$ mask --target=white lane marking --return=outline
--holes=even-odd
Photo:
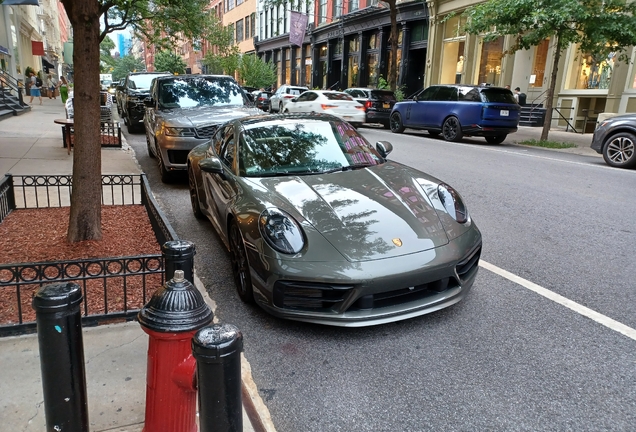
[[[570,309],[598,323],[624,335],[636,341],[636,330],[608,317],[564,297],[538,285],[513,274],[494,265],[480,259],[480,266],[502,277],[520,285],[544,297]]]

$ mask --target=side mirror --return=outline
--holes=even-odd
[[[223,166],[219,158],[215,157],[211,157],[209,158],[203,159],[199,162],[199,166],[202,171],[209,173],[224,175],[224,171]]]
[[[417,102],[418,100],[418,99],[417,95],[413,97],[412,100]]]
[[[291,99],[291,102],[297,102],[297,98],[295,97]]]
[[[392,152],[393,148],[392,144],[390,142],[386,141],[379,141],[377,142],[376,143],[376,149],[380,155],[384,158],[385,158]]]
[[[151,108],[155,107],[155,100],[152,98],[148,97],[143,100],[145,106]]]

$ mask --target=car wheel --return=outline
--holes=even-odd
[[[289,114],[289,110],[287,109],[286,109],[282,112],[285,114]]]
[[[456,142],[461,140],[463,136],[461,129],[461,125],[459,121],[456,117],[452,116],[444,121],[442,128],[442,132],[443,138],[447,141]]]
[[[246,251],[239,228],[235,222],[231,222],[229,229],[229,238],[232,269],[238,295],[243,302],[250,303],[254,301],[252,284],[248,259]]]
[[[146,132],[147,151],[150,158],[154,158],[156,157],[152,150],[152,146],[150,140],[150,138],[148,132]]]
[[[119,105],[120,104],[116,104],[117,112],[120,116],[121,114],[121,109]]]
[[[159,172],[161,177],[161,181],[164,183],[170,183],[172,179],[172,173],[166,169],[166,168],[163,161],[162,155],[159,149],[156,146],[156,155]]]
[[[282,103],[280,103],[278,108],[278,112],[283,112],[283,107]]]
[[[635,152],[636,148],[636,135],[626,132],[620,132],[610,137],[606,142],[603,148],[603,157],[607,164],[614,167],[625,168],[631,168],[636,166],[636,156]]]
[[[196,181],[194,172],[190,164],[188,164],[188,179],[191,204],[194,215],[197,219],[203,219],[204,215],[201,210],[197,187],[196,186]]]
[[[505,135],[490,136],[486,136],[485,139],[489,144],[500,144],[506,139],[507,135],[508,134],[503,134]]]
[[[429,130],[427,131],[429,135],[435,137],[439,135],[441,133],[438,131],[433,130]]]
[[[390,128],[393,133],[401,133],[403,132],[405,128],[402,122],[401,116],[400,113],[396,112],[391,115],[390,120]]]

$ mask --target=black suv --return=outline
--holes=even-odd
[[[137,73],[129,73],[125,80],[120,92],[120,104],[121,116],[129,131],[132,132],[143,127],[143,122],[145,111],[144,99],[148,98],[152,80],[157,77],[164,76],[168,76],[173,75],[167,72],[139,72]]]
[[[395,94],[389,90],[384,90],[368,88],[350,88],[343,91],[365,106],[366,118],[366,123],[379,123],[388,129],[390,122],[390,114],[392,109],[396,102]]]

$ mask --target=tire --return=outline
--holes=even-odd
[[[446,141],[455,142],[461,141],[463,134],[461,129],[461,125],[459,121],[456,117],[452,116],[446,119],[443,124],[442,129],[442,133],[443,137]]]
[[[154,158],[156,157],[152,150],[152,146],[150,140],[150,138],[147,131],[146,133],[147,151],[150,158]]]
[[[402,121],[400,113],[396,112],[395,111],[392,115],[391,113],[390,122],[390,128],[393,133],[403,133],[403,132],[405,128]]]
[[[289,114],[289,110],[287,109],[286,109],[282,112],[285,114]]]
[[[490,144],[500,144],[506,139],[507,135],[508,134],[503,134],[505,135],[487,136],[486,135],[485,140]]]
[[[431,130],[427,130],[428,134],[433,137],[435,137],[439,136],[440,132],[440,131]]]
[[[612,167],[625,168],[632,168],[636,166],[636,135],[628,132],[621,132],[612,136],[608,139],[603,147],[603,157],[606,163]]]
[[[188,174],[188,180],[191,204],[194,216],[198,219],[203,219],[204,215],[201,210],[199,198],[197,189],[196,185],[196,181],[194,171],[189,163],[187,168]]]
[[[268,112],[270,113],[273,113],[274,112],[272,106],[271,102],[268,108]]]
[[[172,179],[172,173],[166,169],[163,160],[162,155],[158,148],[156,147],[155,146],[156,151],[156,155],[157,163],[162,182],[165,183],[171,183]]]
[[[232,221],[229,228],[229,239],[231,259],[232,270],[238,295],[243,302],[248,303],[254,303],[253,291],[249,265],[247,255],[240,231],[236,223]]]

